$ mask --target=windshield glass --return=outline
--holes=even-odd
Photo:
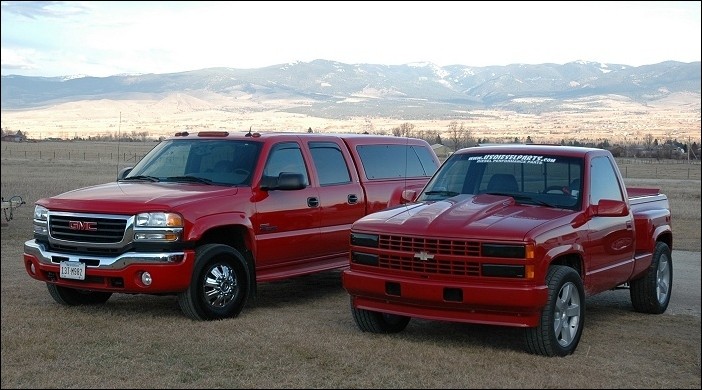
[[[581,208],[581,183],[583,168],[583,159],[577,158],[549,155],[519,154],[490,154],[476,153],[455,154],[450,157],[428,184],[418,200],[423,201],[435,201],[462,194],[489,194],[511,196],[520,204],[535,204],[577,210]]]
[[[260,143],[251,141],[188,139],[176,139],[163,141],[148,153],[132,170],[123,180],[145,180],[165,182],[182,182],[227,185],[250,185],[252,178],[251,176],[260,152]]]

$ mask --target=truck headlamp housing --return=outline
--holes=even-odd
[[[153,212],[149,213],[141,213],[135,216],[134,240],[144,242],[172,242],[180,240],[184,224],[182,216],[176,213],[160,212]]]
[[[48,211],[45,207],[37,205],[34,210],[34,215],[33,217],[35,221],[42,222],[47,222],[48,218]]]
[[[176,213],[156,212],[150,213],[141,213],[136,216],[135,223],[136,227],[163,227],[178,228],[183,227],[183,220],[182,216]]]
[[[48,236],[48,209],[42,206],[36,205],[34,210],[33,221],[33,233],[37,236]]]
[[[379,236],[376,234],[352,233],[351,232],[351,236],[350,241],[352,246],[353,245],[364,247],[378,248],[379,244]]]

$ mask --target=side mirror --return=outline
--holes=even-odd
[[[277,179],[268,177],[262,183],[260,187],[263,190],[295,190],[304,189],[306,186],[303,175],[299,173],[281,172]]]
[[[601,199],[598,205],[592,205],[593,210],[592,215],[594,216],[613,217],[626,216],[629,212],[626,204],[624,201],[605,199]]]
[[[121,180],[125,178],[131,171],[134,168],[132,167],[125,167],[127,168],[123,168],[118,172],[117,179],[117,180]]]
[[[414,201],[416,199],[417,195],[417,191],[413,190],[403,190],[401,194],[401,203],[410,203]]]

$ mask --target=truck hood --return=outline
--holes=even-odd
[[[377,232],[415,236],[485,240],[525,240],[531,231],[552,221],[573,215],[575,211],[538,206],[517,204],[512,197],[482,194],[480,195],[460,195],[440,201],[417,203],[385,210],[365,217],[357,221],[353,226],[355,231]],[[569,222],[572,218],[566,218]]]
[[[41,199],[36,203],[54,211],[65,211],[90,213],[135,214],[140,212],[153,211],[173,210],[192,201],[204,202],[216,198],[235,195],[238,191],[238,187],[230,187],[184,183],[113,182],[74,190],[49,198]]]

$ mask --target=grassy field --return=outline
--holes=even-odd
[[[134,163],[128,158],[88,158],[88,151],[128,156],[146,152],[154,144],[122,145],[118,154],[113,144],[67,143],[52,145],[53,150],[70,151],[74,158],[53,157],[52,149],[32,144],[43,156],[23,155],[21,147],[28,145],[2,143],[2,197],[19,196],[27,203],[13,211],[12,220],[2,226],[1,292],[2,328],[1,388],[486,388],[700,388],[700,318],[692,315],[645,315],[633,312],[627,290],[617,290],[587,299],[587,324],[576,354],[562,359],[550,359],[524,353],[521,334],[517,329],[413,320],[405,332],[397,335],[374,335],[360,332],[352,321],[347,294],[341,286],[338,272],[330,272],[261,285],[257,304],[246,308],[238,318],[212,322],[194,322],[181,315],[175,296],[115,295],[104,306],[72,308],[60,306],[51,299],[44,284],[31,279],[22,268],[22,243],[31,237],[32,203],[40,198],[84,186],[115,180],[118,169]],[[627,186],[659,187],[670,197],[676,250],[700,252],[700,164],[620,162],[620,168],[627,173]]]

